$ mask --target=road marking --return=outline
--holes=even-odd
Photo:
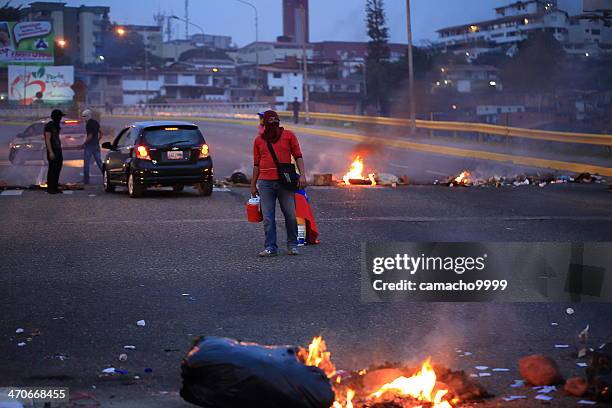
[[[45,167],[41,166],[39,170],[39,172],[36,179],[36,185],[40,185],[44,184],[45,181],[46,183],[45,171]],[[45,179],[42,178],[45,177]]]
[[[0,191],[0,195],[3,196],[21,196],[24,190],[5,190],[1,192]]]
[[[232,190],[228,188],[222,187],[214,187],[213,190],[213,192],[232,192]]]

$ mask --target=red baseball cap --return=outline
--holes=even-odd
[[[265,111],[263,115],[263,119],[264,123],[276,123],[280,122],[279,116],[276,112],[272,110],[267,110],[269,111]]]

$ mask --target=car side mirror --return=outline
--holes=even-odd
[[[102,143],[101,147],[104,149],[112,150],[113,148],[111,142],[105,142],[103,143]]]

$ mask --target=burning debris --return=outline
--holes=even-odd
[[[603,177],[596,175],[592,175],[589,173],[582,173],[575,176],[562,175],[556,176],[550,173],[540,173],[533,175],[521,174],[510,177],[503,176],[481,177],[475,177],[473,173],[467,169],[456,175],[449,176],[445,181],[434,180],[434,185],[440,184],[451,187],[459,186],[494,187],[514,187],[534,185],[541,187],[551,184],[576,183],[605,183],[606,181]]]
[[[350,166],[350,170],[343,176],[343,181],[345,185],[377,185],[374,177],[374,173],[368,174],[366,178],[363,174],[364,166],[363,159],[358,154]]]
[[[432,408],[452,408],[456,406],[462,401],[480,400],[489,396],[484,388],[470,379],[463,371],[455,372],[443,367],[433,365],[429,358],[418,368],[385,367],[351,372],[337,369],[331,361],[331,354],[327,349],[324,340],[320,337],[315,337],[307,349],[303,348],[298,352],[298,357],[305,365],[313,365],[323,370],[330,380],[336,396],[333,408],[354,408],[358,407],[371,408],[400,408],[407,407],[414,408],[426,406]]]

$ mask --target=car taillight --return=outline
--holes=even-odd
[[[207,158],[209,155],[209,148],[207,144],[205,144],[201,146],[199,156],[200,159]]]
[[[146,146],[144,146],[140,145],[136,147],[136,156],[138,159],[147,160],[151,160],[151,158],[149,154],[149,152]]]

